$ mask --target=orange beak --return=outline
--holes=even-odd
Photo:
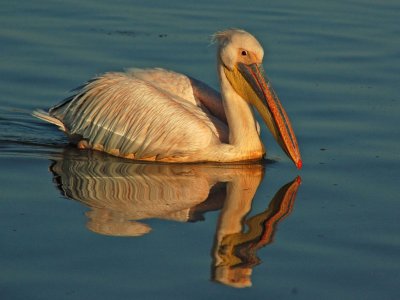
[[[247,100],[251,102],[257,109],[278,143],[288,156],[294,163],[298,169],[302,169],[302,161],[296,137],[293,130],[289,119],[270,83],[267,78],[263,75],[262,66],[258,64],[252,64],[248,65],[243,63],[238,63],[237,66],[239,71],[257,96]]]

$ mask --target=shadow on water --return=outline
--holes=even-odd
[[[300,176],[286,184],[277,192],[265,211],[248,218],[254,196],[264,176],[264,164],[221,165],[201,164],[163,164],[135,163],[95,152],[66,149],[62,155],[53,160],[50,169],[54,176],[54,180],[62,194],[67,197],[78,201],[91,208],[86,214],[88,219],[87,228],[96,233],[115,236],[140,236],[149,233],[152,229],[142,221],[153,218],[183,222],[195,222],[204,219],[205,212],[221,210],[216,230],[212,255],[212,280],[234,287],[250,287],[252,269],[261,262],[256,252],[272,241],[277,224],[292,211],[297,191],[301,182]]]

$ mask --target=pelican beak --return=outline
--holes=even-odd
[[[299,170],[302,166],[302,161],[296,137],[294,133],[289,119],[269,81],[263,74],[263,70],[261,64],[250,64],[238,63],[232,71],[225,68],[225,73],[229,81],[235,90],[241,97],[255,106],[278,143],[288,156],[295,164]]]

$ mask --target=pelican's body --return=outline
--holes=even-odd
[[[139,160],[173,162],[233,162],[262,159],[266,152],[259,136],[259,127],[254,117],[252,105],[257,108],[279,143],[299,168],[301,161],[296,139],[291,128],[290,123],[274,92],[258,70],[263,57],[263,49],[253,36],[243,30],[228,30],[216,34],[215,38],[218,43],[218,73],[221,84],[221,94],[199,81],[184,75],[162,69],[135,69],[119,73],[107,73],[92,80],[79,89],[77,93],[60,104],[53,107],[47,112],[34,112],[35,116],[57,125],[81,148],[90,148],[107,152],[113,155]]]

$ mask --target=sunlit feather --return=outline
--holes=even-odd
[[[242,30],[232,29],[216,33],[213,38],[218,44],[218,72],[221,83],[221,94],[200,81],[185,75],[158,68],[150,69],[132,69],[125,72],[107,73],[93,79],[78,89],[74,95],[50,109],[48,113],[41,111],[34,112],[35,116],[54,124],[67,133],[72,142],[76,142],[79,148],[90,148],[107,152],[113,155],[134,159],[173,162],[194,162],[203,161],[230,162],[261,159],[265,153],[265,149],[259,137],[259,127],[253,113],[252,104],[258,109],[268,124],[273,117],[276,123],[280,116],[272,115],[264,108],[266,99],[272,93],[264,90],[269,88],[259,74],[242,74],[243,70],[237,71],[238,66],[245,64],[253,68],[258,68],[263,58],[263,49],[252,35]],[[275,135],[279,143],[298,166],[301,161],[298,149],[292,149],[292,145],[287,145],[287,132],[280,132]],[[239,82],[248,80],[249,76],[258,76],[254,81],[262,84],[246,84],[247,93],[236,92],[235,87]],[[243,99],[249,95],[258,99]],[[235,72],[235,77],[230,76],[231,72]],[[286,118],[286,113],[282,110],[282,115]],[[287,128],[282,125],[277,128]]]

